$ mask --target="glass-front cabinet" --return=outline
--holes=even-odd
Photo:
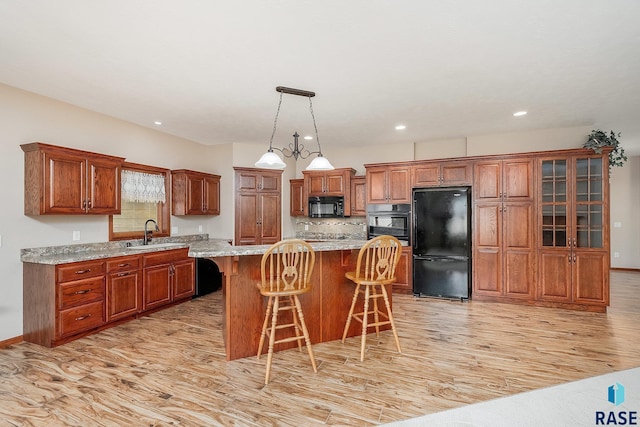
[[[539,238],[538,257],[540,278],[538,299],[563,303],[573,303],[601,305],[608,305],[609,286],[608,195],[608,164],[606,155],[593,155],[539,158]]]

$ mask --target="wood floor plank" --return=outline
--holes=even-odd
[[[265,358],[252,357],[226,362],[222,338],[221,293],[215,293],[52,349],[22,342],[0,350],[0,426],[54,426],[58,425],[99,426],[143,425],[222,426],[374,425],[404,419],[593,376],[640,366],[640,348],[635,344],[640,328],[640,273],[611,272],[611,306],[606,314],[471,301],[467,302],[415,298],[409,295],[394,295],[394,313],[403,353],[398,353],[391,332],[368,335],[364,362],[359,362],[360,337],[313,345],[319,372],[313,373],[306,351],[288,350],[274,355],[270,384],[264,385]]]

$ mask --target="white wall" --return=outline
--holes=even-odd
[[[629,268],[640,268],[640,180],[640,156],[630,157],[628,161],[623,167],[614,167],[611,174],[610,181],[611,256],[611,263],[612,267]],[[616,251],[620,257],[615,257]],[[615,227],[618,222],[620,227]]]

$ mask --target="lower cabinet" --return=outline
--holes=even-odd
[[[188,249],[179,249],[154,253],[147,255],[143,255],[143,311],[152,309],[183,299],[192,297],[195,291],[195,260],[188,257]]]
[[[134,318],[150,310],[191,298],[195,290],[195,259],[188,257],[188,248],[150,253],[56,265],[23,263],[23,337],[25,341],[49,347],[53,347],[112,326],[118,321]]]
[[[412,254],[412,248],[409,246],[402,248],[401,258],[396,269],[396,282],[393,283],[393,291],[398,293],[409,294],[413,294],[412,277],[412,265],[413,261]]]

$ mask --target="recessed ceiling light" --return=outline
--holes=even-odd
[[[395,128],[397,130],[402,130],[406,129],[406,126],[404,125],[396,125]]]
[[[162,123],[161,121],[154,121],[154,124],[159,126],[163,124]]]
[[[519,111],[514,113],[513,112],[513,116],[518,117],[523,116],[527,114],[527,111]]]
[[[303,139],[308,140],[312,140],[313,138],[313,137],[308,135],[303,137],[305,138]]]

